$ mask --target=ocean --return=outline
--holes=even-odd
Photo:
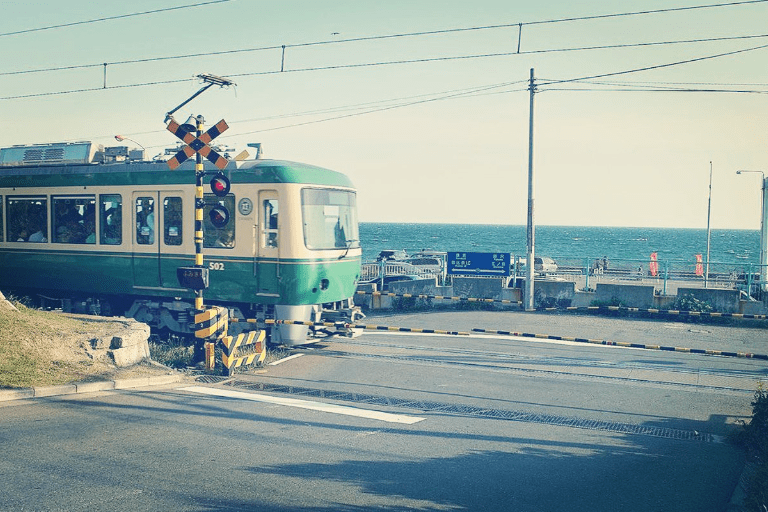
[[[707,229],[552,226],[536,226],[536,255],[551,257],[560,264],[576,265],[602,258],[617,262],[648,262],[651,253],[656,252],[659,262],[668,261],[680,265],[694,262],[698,253],[706,259]],[[526,253],[526,226],[515,225],[360,223],[360,235],[364,262],[374,261],[381,250],[388,249],[406,250],[409,254],[425,249],[440,251],[481,252],[506,252],[524,257]],[[758,230],[735,230],[713,229],[710,236],[710,263],[730,269],[742,269],[759,264],[760,234]]]

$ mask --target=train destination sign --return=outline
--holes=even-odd
[[[453,275],[482,276],[509,276],[511,256],[509,253],[483,253],[461,252],[447,252],[447,273]]]

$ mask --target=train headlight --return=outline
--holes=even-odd
[[[223,197],[227,195],[230,191],[231,185],[230,181],[223,173],[219,173],[211,179],[210,184],[211,191],[218,197]]]

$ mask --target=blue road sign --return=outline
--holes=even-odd
[[[451,275],[484,276],[509,276],[511,255],[508,253],[482,253],[460,252],[447,252],[447,273]]]

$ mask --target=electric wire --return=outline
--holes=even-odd
[[[229,74],[225,75],[230,78],[239,77],[260,76],[287,73],[310,72],[385,66],[459,60],[501,57],[518,55],[518,52],[499,52],[493,53],[408,59],[388,61],[383,61],[299,68],[282,71],[275,70],[267,71]],[[544,83],[540,83],[539,87],[560,83],[579,81],[620,75],[663,68],[732,55],[767,48],[767,44],[692,59],[634,69],[570,79],[549,81]],[[166,80],[109,86],[105,86],[61,91],[53,91],[0,97],[0,100],[9,100],[87,92],[171,84],[184,82],[192,79],[184,79]]]
[[[60,24],[35,28],[21,30],[3,33],[0,33],[0,37],[10,36],[55,29],[108,21],[152,14],[196,7],[212,4],[227,2],[232,0],[211,0],[209,1],[175,7],[163,8],[140,12],[120,15],[110,16],[94,19]]]
[[[608,77],[613,76],[617,76],[665,68],[709,60],[758,50],[768,48],[768,44],[752,47],[700,57],[667,63],[619,71],[569,79],[553,80],[547,80],[543,83],[536,84],[538,88],[544,87],[544,91],[549,86],[556,84],[569,83]]]
[[[534,50],[514,51],[491,54],[486,55],[488,56],[530,55],[552,53],[562,53],[576,51],[588,51],[614,49],[641,48],[643,47],[730,41],[764,38],[768,37],[768,34],[747,34],[749,35],[726,36],[703,38],[614,44],[557,48],[549,48]],[[108,62],[61,66],[33,69],[0,72],[0,76],[7,76],[62,71],[134,64],[193,58],[209,57],[270,50],[283,49],[281,45],[268,46],[249,48],[244,48],[211,52],[195,53]],[[287,70],[262,72],[264,74],[273,74],[295,71],[287,68]],[[285,48],[292,47],[305,46],[325,43],[305,43],[307,44],[286,45]],[[248,76],[251,74],[243,74],[239,76]],[[447,60],[453,57],[446,57]]]
[[[249,131],[232,134],[232,137],[272,131],[303,126],[364,115],[427,103],[471,96],[473,92],[486,91],[503,87],[507,87],[514,84],[523,82],[506,82],[504,83],[491,85],[478,88],[472,91],[449,94],[433,98],[419,100],[387,106],[336,116],[275,127]],[[525,87],[518,90],[525,91]]]

